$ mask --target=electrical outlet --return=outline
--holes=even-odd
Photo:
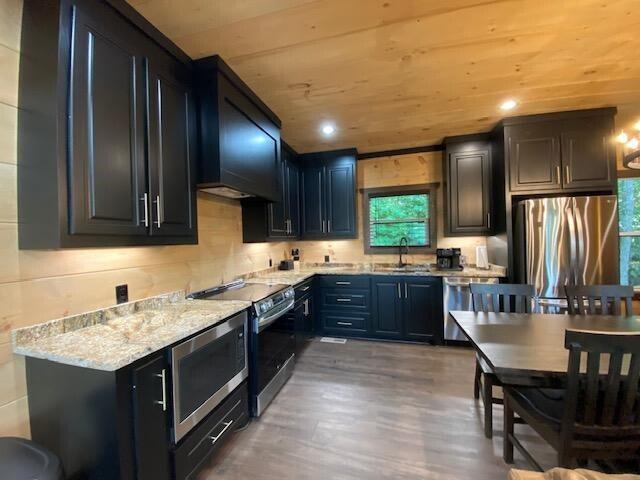
[[[117,304],[125,303],[129,301],[128,292],[128,285],[126,284],[122,284],[124,285],[119,285],[115,287],[116,297]]]
[[[329,263],[330,261],[330,257],[329,255],[325,255],[324,257],[324,261],[325,263]]]
[[[272,267],[273,266],[273,262],[271,258],[269,260],[269,267]]]

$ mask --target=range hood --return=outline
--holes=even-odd
[[[230,68],[219,56],[203,58],[195,62],[195,72],[199,111],[198,119],[199,141],[199,162],[197,186],[201,191],[229,198],[238,199],[253,197],[270,201],[280,201],[277,178],[280,162],[280,133],[281,121]]]

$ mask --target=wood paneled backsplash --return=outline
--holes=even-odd
[[[437,218],[437,247],[460,247],[470,263],[475,263],[475,246],[486,244],[485,237],[444,237],[443,213],[442,152],[428,152],[416,154],[377,158],[358,161],[357,168],[357,216],[358,238],[350,240],[304,241],[294,243],[294,247],[300,248],[302,261],[323,263],[325,255],[329,255],[332,262],[398,262],[398,254],[385,255],[364,253],[362,208],[363,196],[360,189],[368,188],[397,186],[438,182],[436,214]],[[415,255],[410,253],[406,258],[409,263],[435,262],[435,255]]]

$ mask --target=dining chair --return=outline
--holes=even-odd
[[[535,294],[535,286],[525,284],[478,284],[470,283],[470,289],[473,301],[474,312],[496,312],[515,313],[538,312],[538,300]],[[484,432],[486,438],[492,438],[493,430],[493,417],[492,404],[502,404],[502,399],[493,396],[493,387],[501,387],[502,385],[489,365],[476,353],[476,362],[474,384],[474,399],[482,398],[484,413]]]
[[[640,449],[640,333],[619,334],[567,330],[565,336],[565,348],[569,350],[566,389],[549,389],[529,387],[504,387],[504,415],[505,429],[503,454],[505,462],[513,463],[514,445],[531,465],[541,471],[540,466],[514,435],[514,414],[531,427],[557,451],[559,467],[573,468],[578,460],[606,460],[637,459]]]
[[[617,285],[566,285],[565,289],[568,305],[569,314],[578,314],[582,315],[589,314],[594,315],[598,314],[607,315],[622,315],[622,302],[624,302],[625,308],[625,313],[629,316],[632,312],[632,301],[634,294],[634,290],[632,286]]]

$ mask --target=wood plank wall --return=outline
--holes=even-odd
[[[358,161],[357,174],[357,208],[358,238],[350,240],[326,241],[310,241],[296,242],[293,246],[301,249],[301,260],[309,262],[324,262],[324,255],[329,255],[332,262],[398,262],[398,254],[384,255],[379,254],[369,255],[364,253],[362,216],[363,210],[363,195],[359,189],[431,183],[436,182],[440,183],[437,193],[437,247],[460,247],[470,263],[475,263],[475,246],[486,244],[485,237],[443,237],[443,227],[442,152],[427,152],[415,154],[377,158]],[[406,258],[409,263],[435,262],[435,255],[411,254]]]
[[[23,358],[11,354],[10,331],[15,328],[41,322],[62,316],[109,306],[115,303],[115,285],[128,283],[130,299],[137,299],[177,289],[196,290],[230,280],[240,274],[266,268],[270,257],[276,265],[283,258],[288,247],[286,243],[242,245],[241,226],[241,209],[238,202],[199,193],[198,200],[199,245],[102,249],[79,249],[59,251],[19,251],[17,245],[17,152],[16,144],[19,55],[22,0],[0,0],[0,435],[29,436],[27,404]]]

